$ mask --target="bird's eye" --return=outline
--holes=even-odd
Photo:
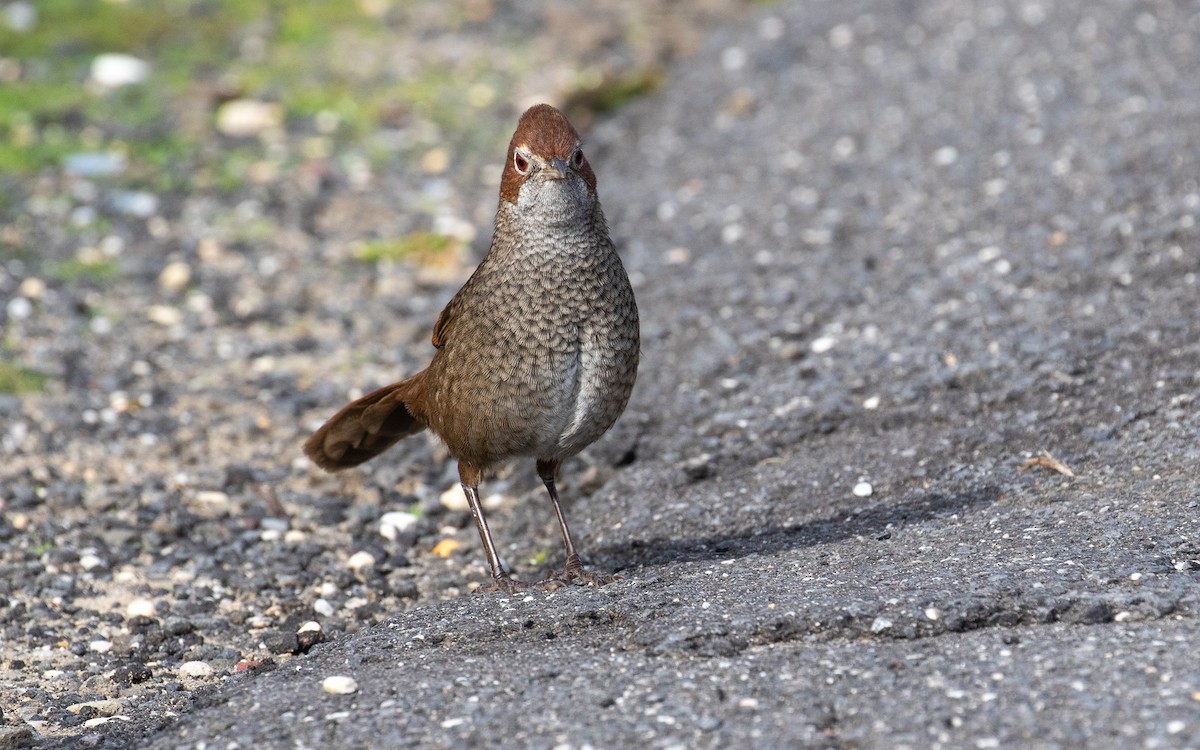
[[[529,171],[529,162],[527,158],[519,152],[514,152],[514,165],[518,173],[525,174]]]
[[[573,155],[572,159],[574,167],[578,168],[582,166],[584,159],[583,153],[581,149],[576,149]]]

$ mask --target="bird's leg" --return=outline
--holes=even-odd
[[[510,595],[526,589],[528,585],[512,579],[503,569],[480,502],[477,488],[482,476],[482,470],[460,461],[459,467],[461,484],[474,518],[477,529],[483,544],[493,581],[490,585],[483,587],[479,591],[488,592],[501,591]]]
[[[536,465],[539,476],[545,485],[553,505],[558,520],[566,554],[566,562],[564,572],[543,583],[569,583],[577,580],[593,586],[599,586],[615,581],[616,577],[597,574],[584,568],[575,550],[567,522],[558,497],[555,482],[555,476],[560,462],[539,460]]]

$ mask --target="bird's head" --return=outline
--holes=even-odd
[[[596,201],[596,177],[583,152],[579,135],[564,115],[548,104],[537,104],[523,113],[509,145],[500,191],[501,199],[524,209],[540,211],[557,207],[571,213],[580,208],[592,208]]]

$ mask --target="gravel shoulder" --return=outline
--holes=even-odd
[[[145,456],[166,447],[72,440],[65,429],[22,440],[3,476],[69,514],[110,513],[146,552],[105,576],[75,577],[90,598],[118,592],[103,632],[80,633],[59,650],[24,626],[36,604],[10,604],[5,626],[31,646],[1,677],[27,695],[38,689],[29,674],[63,663],[77,641],[87,664],[93,640],[110,640],[129,669],[152,638],[172,671],[186,658],[215,668],[160,692],[117,688],[107,662],[78,697],[117,700],[120,716],[59,739],[61,747],[339,746],[958,747],[1191,747],[1200,742],[1200,658],[1193,649],[1200,612],[1200,490],[1193,471],[1199,456],[1200,323],[1195,313],[1200,265],[1200,146],[1199,13],[1186,4],[1107,1],[1080,5],[929,2],[780,3],[719,31],[659,92],[596,124],[587,140],[607,213],[636,287],[644,323],[644,366],[631,409],[612,433],[564,471],[568,513],[590,563],[623,575],[615,585],[512,597],[464,595],[485,570],[467,516],[439,501],[453,474],[434,442],[411,441],[361,473],[328,479],[294,459],[301,435],[346,394],[418,366],[439,293],[415,295],[412,275],[332,273],[317,249],[289,257],[263,293],[274,313],[226,340],[220,327],[205,335],[216,362],[184,373],[166,399],[171,433],[191,445],[186,483],[137,482]],[[493,528],[507,557],[525,572],[556,562],[555,525],[528,466],[494,482],[501,495]],[[127,463],[99,489],[35,473],[55,448],[65,461]],[[5,405],[25,423],[61,419],[62,396]],[[166,602],[142,623],[121,610],[138,584]],[[330,638],[299,655],[294,632],[304,620],[318,619]],[[178,344],[165,340],[129,356],[165,371]],[[415,510],[414,528],[381,538],[382,513]],[[212,638],[204,628],[218,616],[243,627],[237,639]],[[333,695],[322,686],[329,676],[352,676],[356,691]],[[445,538],[462,544],[444,560],[432,551]],[[241,367],[220,355],[222,343],[239,348]],[[161,593],[185,575],[187,598]],[[373,564],[349,568],[353,552],[369,551]],[[53,563],[77,571],[84,553]]]

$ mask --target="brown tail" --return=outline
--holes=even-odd
[[[306,441],[303,448],[307,456],[322,469],[334,471],[358,465],[382,453],[403,438],[420,432],[427,426],[409,410],[408,405],[421,393],[425,372],[425,370],[405,380],[382,387],[348,404],[333,416]]]

